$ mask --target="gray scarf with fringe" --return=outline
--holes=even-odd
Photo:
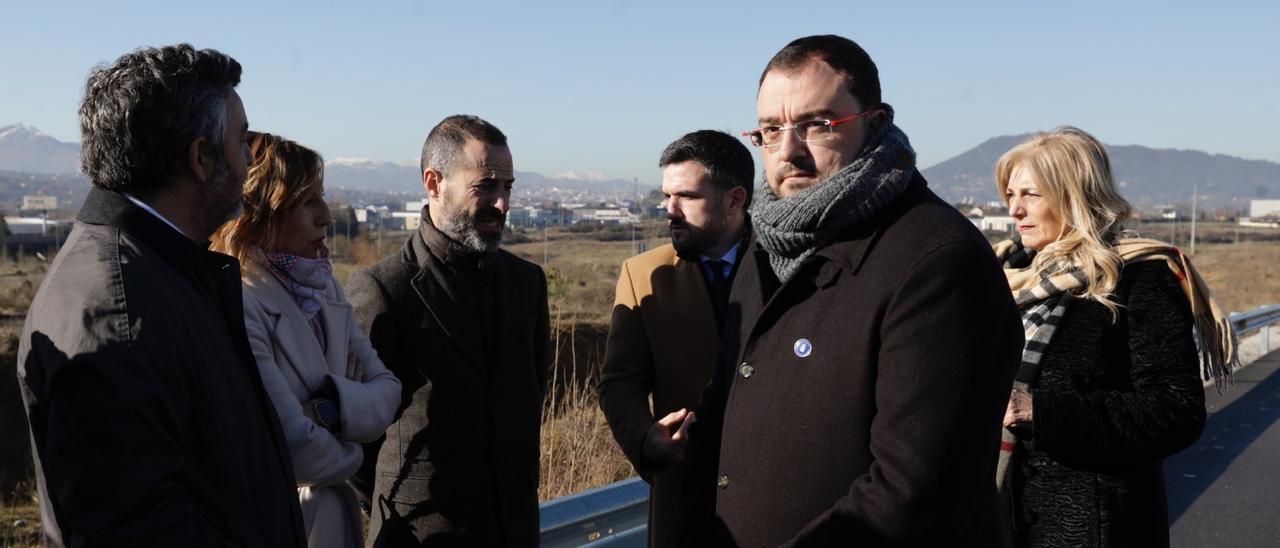
[[[915,154],[905,134],[893,122],[893,110],[887,103],[879,107],[886,112],[885,121],[873,127],[859,156],[850,164],[825,181],[785,198],[777,197],[766,184],[749,209],[757,240],[768,253],[770,266],[781,282],[786,282],[815,251],[833,241],[848,228],[868,220],[901,195],[910,182],[915,171]]]

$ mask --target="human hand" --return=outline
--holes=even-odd
[[[1032,422],[1033,416],[1032,395],[1024,391],[1013,389],[1007,407],[1003,422],[1003,427],[1020,426],[1029,426]]]
[[[663,465],[683,460],[688,426],[696,419],[693,413],[686,409],[681,409],[667,415],[653,424],[645,436],[642,449],[644,458],[650,462],[659,465]]]

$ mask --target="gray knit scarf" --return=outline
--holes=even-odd
[[[893,122],[893,109],[884,103],[885,120],[873,128],[860,154],[853,162],[825,181],[786,198],[777,197],[766,184],[750,208],[753,226],[757,239],[768,254],[770,266],[781,282],[786,282],[815,251],[833,241],[848,228],[868,220],[901,195],[913,177],[916,157],[907,137]]]

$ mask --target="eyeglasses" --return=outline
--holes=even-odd
[[[765,126],[749,131],[742,132],[742,136],[747,137],[753,146],[769,148],[775,147],[781,144],[785,131],[794,130],[801,141],[808,142],[824,141],[830,139],[833,134],[833,128],[838,125],[854,121],[877,112],[878,109],[874,109],[840,119],[818,119],[808,120],[789,125],[777,126]]]

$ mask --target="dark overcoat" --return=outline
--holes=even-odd
[[[26,319],[18,357],[18,373],[31,431],[47,546],[216,546],[279,547],[305,545],[293,469],[277,415],[264,389],[244,328],[239,264],[234,258],[205,250],[119,193],[92,189],[66,242],[51,265]]]
[[[1169,545],[1167,508],[1161,460],[1196,442],[1205,422],[1204,391],[1200,378],[1189,305],[1176,277],[1162,260],[1125,265],[1115,292],[1118,316],[1096,301],[1075,300],[1070,304],[1045,352],[1039,381],[1033,388],[1033,437],[1021,442],[1024,457],[1012,468],[1016,544],[1020,546],[1130,546],[1157,547]]]
[[[500,249],[489,265],[496,277],[497,329],[488,336],[455,271],[428,248],[422,231],[433,230],[424,211],[421,229],[408,238],[402,251],[351,277],[346,291],[358,319],[385,365],[400,379],[403,388],[400,411],[384,438],[366,451],[366,465],[376,461],[376,472],[362,470],[365,491],[372,490],[369,546],[537,546],[539,535],[538,503],[540,419],[548,368],[549,334],[546,279],[540,267]],[[493,334],[493,345],[482,343]]]
[[[816,252],[786,283],[779,284],[758,244],[747,254],[735,282],[717,370],[690,429],[685,502],[690,525],[681,543],[687,546],[1000,546],[1003,525],[994,484],[1000,425],[1023,344],[1019,318],[1006,283],[987,242],[969,221],[931,192],[917,172],[905,193],[873,219],[859,224]]]

